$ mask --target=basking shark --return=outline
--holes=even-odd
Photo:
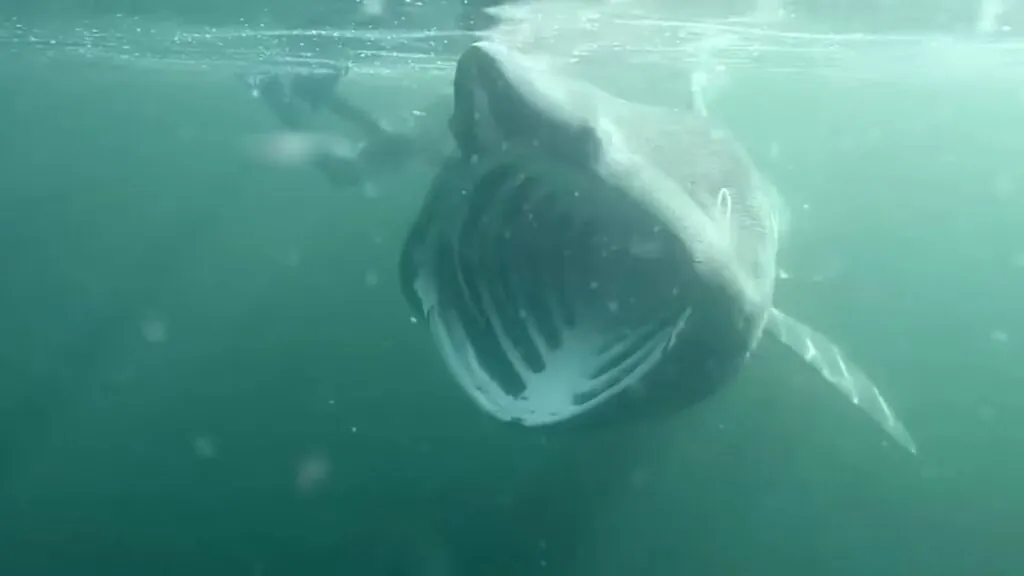
[[[536,428],[574,421],[616,422],[672,414],[704,398],[735,377],[767,333],[798,354],[828,382],[880,424],[898,443],[915,452],[913,440],[869,377],[824,336],[773,306],[779,244],[785,210],[780,198],[734,139],[692,108],[670,109],[625,101],[556,66],[497,42],[481,41],[464,51],[456,65],[449,130],[457,148],[441,162],[401,253],[400,272],[403,294],[417,316],[423,320],[454,379],[483,410],[501,420]]]

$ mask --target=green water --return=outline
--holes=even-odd
[[[252,575],[455,576],[866,575],[991,576],[1023,574],[1024,478],[1020,355],[1024,316],[1019,300],[1024,279],[1024,148],[1016,128],[1024,124],[1024,94],[1016,70],[956,76],[933,70],[910,75],[764,71],[751,66],[735,74],[715,106],[715,115],[738,135],[790,204],[794,216],[782,252],[778,306],[830,335],[871,374],[918,442],[918,456],[905,453],[810,369],[776,343],[763,346],[738,382],[673,421],[629,431],[550,433],[504,427],[475,409],[444,369],[423,325],[413,323],[398,290],[397,251],[422,197],[425,174],[400,174],[374,197],[333,191],[313,170],[273,167],[246,147],[247,138],[278,127],[231,73],[33,55],[22,49],[0,60],[0,563],[3,576]],[[397,115],[404,97],[353,84],[353,92]]]

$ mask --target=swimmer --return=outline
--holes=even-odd
[[[325,175],[332,187],[342,189],[367,186],[381,171],[392,171],[418,159],[435,166],[443,162],[450,148],[439,144],[438,130],[446,131],[445,122],[437,117],[450,115],[450,104],[446,99],[426,111],[408,131],[401,132],[389,129],[370,113],[356,105],[343,95],[341,85],[350,72],[349,63],[340,63],[313,70],[284,73],[254,73],[247,79],[253,94],[266,104],[283,129],[297,133],[313,133],[322,114],[330,114],[355,130],[354,139],[363,143],[354,153],[321,148],[313,153],[312,165]],[[498,22],[488,9],[519,0],[469,0],[462,3],[457,19],[459,29],[477,35],[496,26]],[[384,10],[379,13],[364,14],[363,24],[380,26],[387,21],[405,20],[407,16],[400,10]],[[330,17],[321,13],[318,19]]]
[[[406,133],[389,130],[371,114],[349,101],[338,88],[349,71],[348,65],[337,65],[330,68],[298,73],[259,73],[249,76],[248,81],[254,95],[264,103],[285,130],[296,133],[315,132],[318,116],[328,112],[356,130],[355,138],[363,143],[353,152],[341,152],[327,148],[316,149],[312,156],[312,164],[325,175],[332,187],[342,189],[365,186],[372,180],[372,175],[386,169],[393,170],[417,158],[431,159],[440,153],[421,138],[414,137],[418,130]]]

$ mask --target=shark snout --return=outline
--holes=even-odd
[[[572,82],[561,75],[552,74],[544,64],[526,55],[493,43],[480,42],[467,49],[458,61],[454,81],[454,109],[449,127],[463,154],[476,155],[506,152],[510,149],[531,155],[535,153],[555,162],[578,166],[591,165],[600,149],[600,142],[580,100],[583,95]]]

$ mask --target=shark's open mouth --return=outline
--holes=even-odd
[[[407,300],[422,311],[445,362],[459,383],[485,410],[501,419],[531,425],[553,424],[587,412],[643,380],[686,328],[694,303],[686,246],[603,169],[604,143],[583,99],[586,95],[562,77],[549,74],[529,60],[496,45],[476,45],[461,56],[454,83],[454,109],[449,126],[459,149],[435,176],[423,211],[407,242],[401,267]]]
[[[535,425],[554,423],[589,410],[639,381],[654,367],[685,325],[690,312],[678,243],[626,195],[600,185],[578,190],[510,161],[498,161],[471,179],[458,218],[451,218],[422,257],[415,289],[445,361],[463,387],[488,411],[500,418]]]

